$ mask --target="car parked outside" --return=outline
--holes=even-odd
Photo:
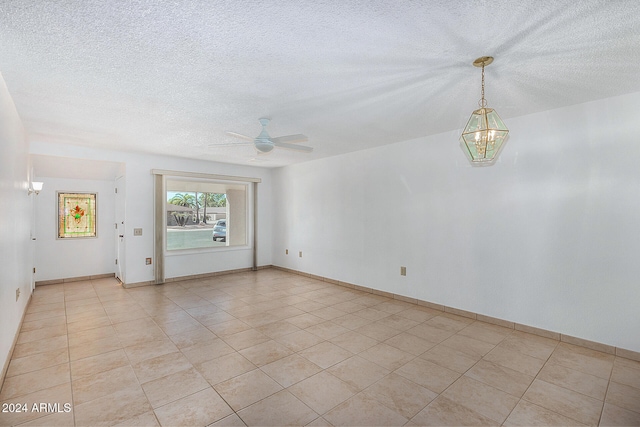
[[[226,219],[222,219],[217,221],[216,222],[213,229],[213,233],[212,235],[213,241],[218,241],[219,238],[221,242],[226,242]]]

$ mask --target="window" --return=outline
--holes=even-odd
[[[203,248],[209,248],[248,245],[248,183],[188,178],[178,178],[168,177],[166,181],[165,201],[166,235],[166,251]]]

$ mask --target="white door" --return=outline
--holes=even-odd
[[[115,210],[116,208],[115,216],[116,222],[115,226],[116,246],[116,276],[122,283],[126,283],[124,275],[125,275],[125,211],[125,176],[119,176],[115,182]]]

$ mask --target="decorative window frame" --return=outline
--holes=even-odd
[[[57,233],[56,238],[61,240],[91,238],[97,238],[97,207],[98,193],[92,192],[76,192],[58,191],[56,199],[57,204],[56,208],[57,214]],[[73,231],[66,226],[72,221],[84,226],[82,231]],[[77,211],[73,215],[68,208],[69,204],[76,204]]]

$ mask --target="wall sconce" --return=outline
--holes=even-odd
[[[30,195],[34,192],[37,196],[43,187],[43,182],[34,182],[36,181],[32,182],[28,190],[28,194]]]

